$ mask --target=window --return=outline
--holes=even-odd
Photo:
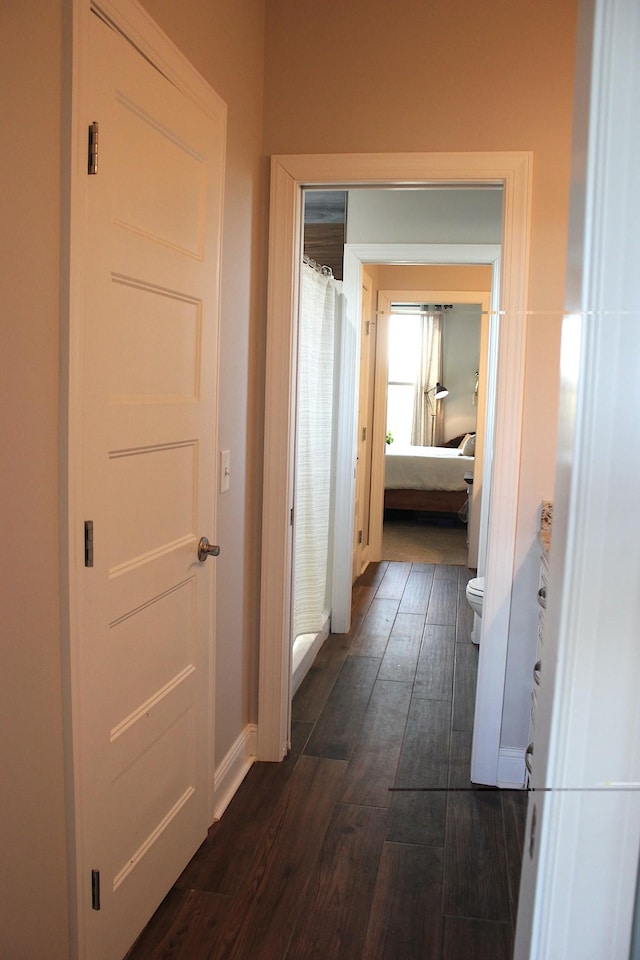
[[[394,443],[401,445],[409,445],[411,440],[415,390],[419,370],[422,330],[420,313],[392,313],[389,318],[388,333],[389,337],[388,344],[387,424],[386,429],[393,437]]]

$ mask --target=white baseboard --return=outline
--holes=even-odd
[[[499,751],[497,777],[497,786],[502,788],[523,789],[526,781],[525,748],[513,748],[501,747]]]
[[[219,820],[233,797],[256,758],[257,742],[257,726],[253,724],[248,724],[232,746],[216,770],[214,776],[213,820]]]

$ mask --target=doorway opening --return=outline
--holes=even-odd
[[[292,337],[296,320],[303,189],[309,187],[486,185],[503,187],[504,195],[499,325],[496,352],[499,361],[496,388],[496,441],[491,466],[492,494],[501,504],[499,524],[489,532],[486,563],[488,581],[476,703],[474,782],[497,783],[515,536],[523,381],[531,175],[531,158],[529,153],[413,154],[290,156],[273,158],[268,312],[265,447],[261,636],[258,733],[258,758],[280,760],[288,750],[290,723],[290,626],[292,450],[293,397],[292,384]],[[345,495],[342,503],[336,502],[336,530],[352,529],[353,460],[346,442],[346,456],[338,457],[335,488]],[[346,393],[355,398],[357,338],[349,312],[344,326],[342,359]],[[353,435],[355,404],[343,413]],[[368,258],[359,250],[361,261],[380,262],[380,244],[376,244],[375,254]],[[358,259],[345,247],[345,289],[349,256]],[[443,262],[460,262],[450,253]],[[345,580],[350,583],[350,556]],[[334,577],[341,575],[334,563]]]

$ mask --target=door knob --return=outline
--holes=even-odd
[[[207,537],[203,536],[200,540],[198,546],[198,561],[203,562],[210,556],[218,556],[220,552],[220,546],[210,544]]]

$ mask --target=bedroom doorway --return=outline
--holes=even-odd
[[[490,483],[496,413],[497,378],[497,351],[499,335],[501,252],[501,244],[411,244],[393,243],[349,244],[345,245],[344,289],[346,302],[358,305],[357,296],[362,277],[368,276],[370,284],[377,285],[375,300],[376,341],[382,346],[388,338],[387,325],[392,302],[457,303],[465,310],[474,304],[479,305],[481,320],[478,374],[483,387],[479,389],[477,419],[484,434],[478,438],[475,451],[472,511],[472,551],[465,557],[482,574],[485,568],[489,521]],[[385,491],[387,360],[383,355],[377,364],[373,387],[375,397],[373,422],[366,428],[370,438],[369,451],[372,479],[368,519],[355,529],[367,528],[369,533],[368,561],[381,561]],[[350,588],[342,598],[336,585],[333,600],[334,622],[340,623],[340,632],[347,631],[343,605],[350,604]],[[470,407],[475,385],[475,369],[472,369],[468,397]],[[458,374],[452,371],[452,388],[461,396],[463,387],[455,385]],[[458,492],[454,514],[464,500]],[[357,405],[361,409],[368,403],[358,395]],[[359,437],[363,425],[358,422]],[[450,423],[462,422],[454,417]],[[439,507],[449,506],[441,501]]]
[[[374,451],[384,450],[384,456],[379,456],[371,507],[372,521],[366,525],[375,545],[369,559],[452,564],[478,568],[487,398],[493,398],[495,373],[488,363],[492,274],[491,267],[416,266],[412,268],[384,266],[382,276],[384,284],[397,278],[414,283],[413,289],[385,289],[378,292],[374,436]],[[425,401],[422,397],[424,383],[419,386],[423,409],[416,411],[416,360],[421,348],[420,328],[431,305],[444,305],[438,321],[439,359],[431,371],[434,382]],[[432,399],[435,383],[442,383],[447,392],[440,400]],[[465,457],[459,448],[466,438]],[[493,409],[490,405],[489,427],[493,421]],[[359,406],[368,403],[361,393]],[[467,290],[454,289],[465,284]]]
[[[476,439],[481,305],[468,306],[427,298],[393,300],[387,324],[388,336],[380,344],[380,363],[387,348],[385,462],[385,495],[381,560],[477,567],[469,555],[468,518],[474,459],[469,449]]]

